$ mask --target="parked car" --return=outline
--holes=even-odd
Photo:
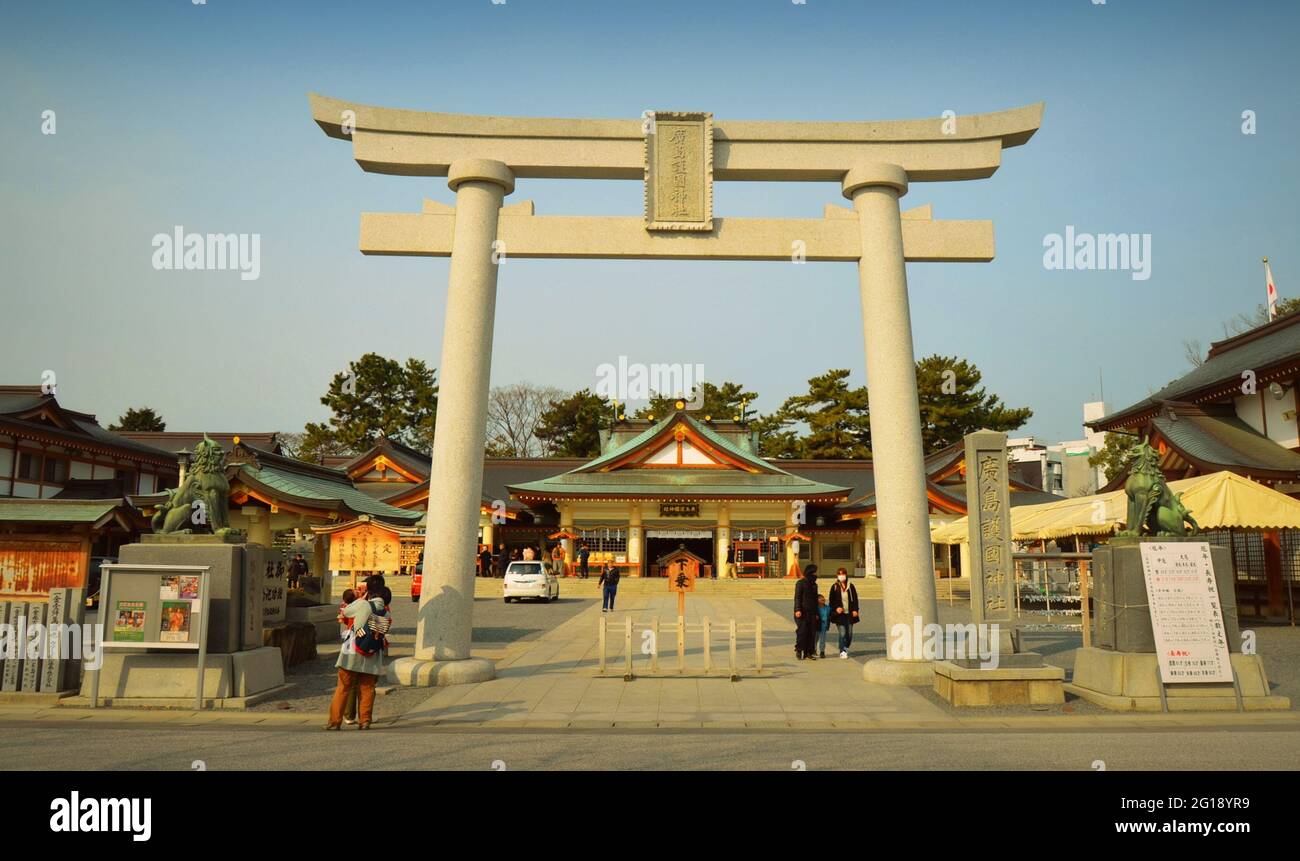
[[[504,603],[520,598],[536,598],[545,601],[556,601],[559,596],[559,581],[551,562],[547,561],[530,560],[510,562],[504,577],[503,588]]]
[[[418,603],[420,599],[422,586],[423,564],[423,553],[421,553],[419,560],[412,571],[411,588],[411,600]]]

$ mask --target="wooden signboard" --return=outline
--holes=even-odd
[[[83,541],[53,540],[0,540],[0,600],[46,601],[52,589],[85,588],[88,551]]]
[[[387,573],[398,573],[402,562],[402,552],[400,536],[394,532],[370,523],[360,523],[355,527],[330,534],[329,569],[337,571],[365,571]]]
[[[689,560],[679,559],[669,564],[664,572],[666,574],[670,591],[682,593],[695,591],[695,582],[698,576],[698,566]]]

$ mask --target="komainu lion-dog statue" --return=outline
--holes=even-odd
[[[1159,465],[1159,454],[1145,441],[1141,441],[1129,451],[1127,458],[1133,465],[1124,485],[1128,501],[1126,529],[1117,532],[1117,536],[1139,537],[1145,535],[1167,537],[1195,534],[1200,528],[1181,500],[1181,495],[1172,492]]]
[[[167,490],[169,497],[152,518],[154,533],[188,533],[196,531],[193,526],[208,526],[213,534],[223,536],[231,532],[229,524],[228,496],[230,487],[225,475],[225,454],[220,444],[209,439],[205,433],[203,441],[197,444],[184,480],[179,488]]]

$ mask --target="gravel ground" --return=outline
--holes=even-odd
[[[585,609],[594,599],[562,598],[554,603],[518,602],[507,605],[498,599],[475,598],[473,642],[477,644],[505,644],[534,639]],[[253,707],[252,711],[286,711],[312,713],[324,713],[328,711],[337,680],[337,647],[331,644],[321,649],[321,655],[314,661],[296,666],[286,671],[286,682],[295,686],[282,697],[269,700]],[[432,694],[429,689],[388,685],[381,680],[374,713],[375,720],[397,716],[425,701]],[[416,604],[408,599],[395,597],[393,603],[394,622],[391,634],[394,640],[390,659],[411,655],[416,625]]]
[[[1262,656],[1273,693],[1290,697],[1293,709],[1300,708],[1300,629],[1286,625],[1253,623],[1245,627],[1255,632],[1257,649]],[[1109,710],[1066,693],[1065,704],[1050,707],[1004,706],[954,708],[928,688],[917,688],[928,699],[951,712],[987,715],[1108,714]],[[1082,646],[1082,635],[1075,632],[1040,632],[1028,631],[1021,634],[1026,647],[1043,655],[1045,662],[1066,669],[1068,681],[1073,672],[1074,650]],[[851,658],[861,661],[885,655],[883,603],[873,599],[863,603],[864,620],[855,630],[854,645],[850,652]],[[969,609],[962,601],[951,607],[940,600],[938,621],[942,624],[969,622]],[[790,616],[792,609],[792,599],[768,599],[760,602],[783,616]],[[828,645],[833,647],[836,631],[833,625],[828,635]]]

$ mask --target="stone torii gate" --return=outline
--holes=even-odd
[[[359,247],[364,254],[450,257],[421,602],[414,658],[395,661],[392,674],[405,684],[438,685],[485,680],[494,675],[492,662],[471,657],[474,570],[497,282],[497,262],[503,255],[524,258],[706,259],[857,262],[869,389],[888,657],[866,662],[864,679],[907,684],[930,683],[932,664],[909,652],[913,626],[936,622],[937,612],[905,262],[910,261],[990,261],[995,254],[991,221],[933,221],[928,205],[902,213],[899,202],[911,182],[985,179],[1000,166],[1002,149],[1024,144],[1040,126],[1043,103],[989,114],[887,122],[717,122],[707,113],[655,112],[630,120],[526,118],[434,113],[367,106],[310,94],[312,116],[328,136],[351,141],[355,160],[365,171],[412,176],[445,176],[457,199],[454,208],[425,199],[422,213],[362,213]],[[531,201],[502,206],[518,178],[644,179],[647,209],[642,217],[537,216]],[[839,182],[853,209],[828,204],[821,219],[713,217],[713,180]]]

